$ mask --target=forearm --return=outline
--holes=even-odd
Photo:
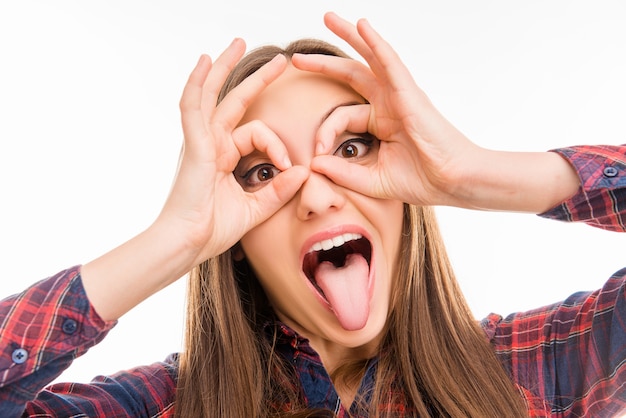
[[[92,305],[98,314],[105,320],[115,320],[153,294],[185,275],[193,266],[195,253],[185,246],[184,241],[177,238],[180,234],[173,230],[168,230],[166,226],[155,224],[127,242],[84,265],[81,270],[85,290]]]
[[[494,151],[481,149],[471,156],[474,168],[469,175],[454,181],[454,205],[474,209],[540,213],[544,212],[575,194],[581,185],[578,175],[569,162],[554,152],[516,152]]]

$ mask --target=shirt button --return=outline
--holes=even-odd
[[[12,361],[17,364],[21,364],[25,362],[26,361],[28,357],[28,353],[25,349],[21,348],[17,349],[15,349],[12,354]]]
[[[76,321],[72,319],[67,319],[63,322],[62,327],[62,331],[66,334],[72,335],[77,329],[78,325]]]
[[[603,172],[604,176],[612,178],[618,175],[618,169],[614,167],[610,166],[609,166],[605,168],[604,168]]]

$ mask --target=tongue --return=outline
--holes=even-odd
[[[369,294],[368,290],[369,278],[369,267],[367,262],[361,254],[356,253],[347,255],[344,266],[337,268],[329,261],[320,264],[315,272],[315,280],[324,293],[342,327],[347,330],[357,330],[365,327],[369,314]]]

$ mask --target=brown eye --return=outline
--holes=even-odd
[[[366,156],[369,152],[372,146],[373,140],[366,138],[352,138],[342,143],[333,154],[337,156],[348,159],[358,158]]]
[[[273,165],[266,163],[255,165],[244,174],[240,176],[236,176],[239,183],[245,191],[254,191],[262,187],[281,172]]]
[[[258,181],[263,182],[269,180],[275,176],[274,172],[270,166],[266,166],[259,168],[256,172],[256,176]]]
[[[358,147],[354,144],[349,144],[341,149],[341,151],[342,157],[347,158],[355,157],[359,155],[359,151]]]

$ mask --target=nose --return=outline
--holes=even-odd
[[[342,191],[340,186],[337,185],[324,175],[317,173],[312,173],[302,186],[297,197],[298,201],[297,216],[300,220],[308,220],[327,212],[341,209],[345,205],[346,198]]]

